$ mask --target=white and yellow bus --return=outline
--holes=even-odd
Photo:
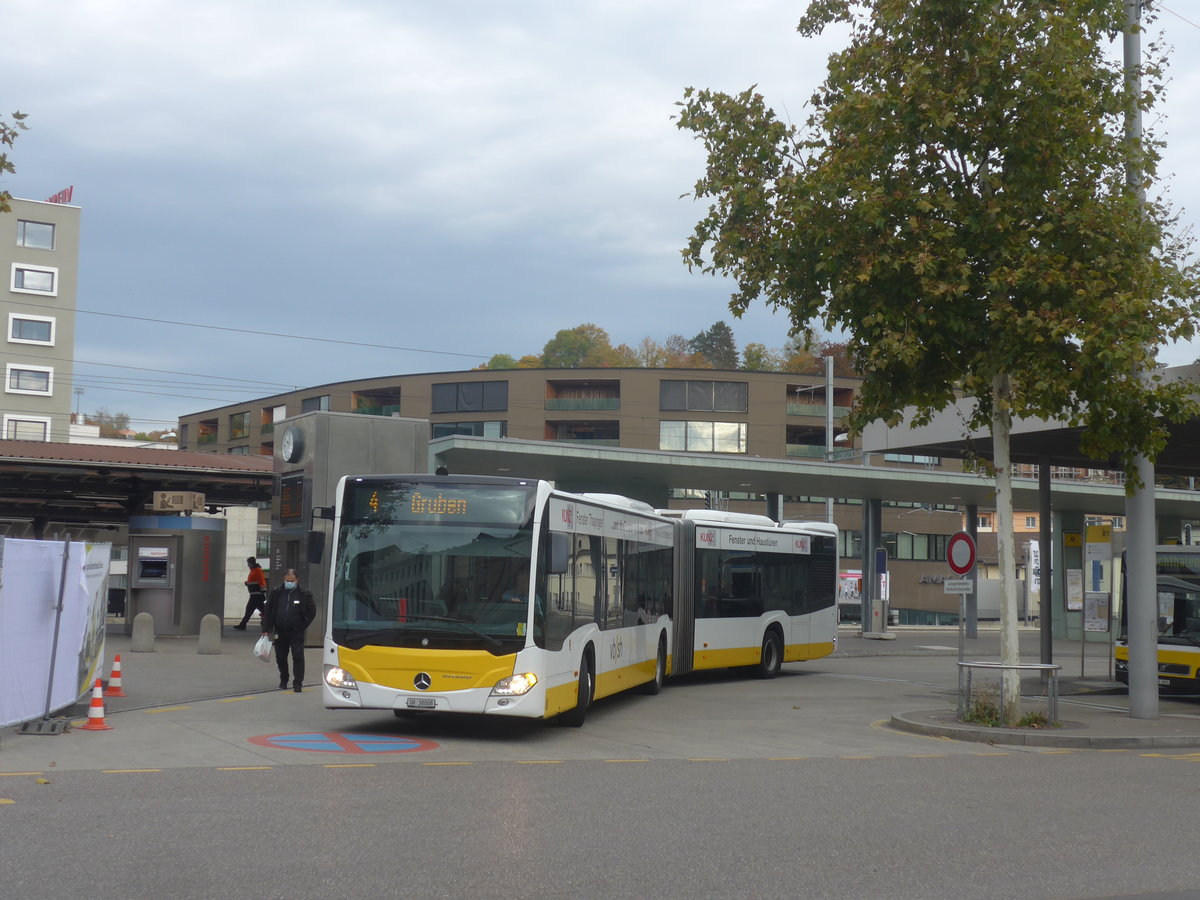
[[[1161,691],[1200,693],[1200,547],[1183,545],[1160,545],[1156,549],[1157,656],[1158,683]],[[1127,591],[1123,591],[1124,601],[1121,606],[1121,634],[1115,645],[1115,672],[1118,680],[1128,685],[1128,669],[1127,614],[1129,599]]]
[[[836,649],[837,635],[836,595],[838,578],[837,527],[831,524],[810,522],[777,524],[766,516],[703,510],[663,511],[678,522],[676,572],[677,596],[675,654],[671,674],[710,668],[752,667],[761,678],[775,677],[783,663],[826,657]]]
[[[762,675],[774,675],[784,660],[813,658],[832,651],[835,643],[836,530],[829,526],[774,526],[769,519],[719,523],[690,515],[667,517],[640,502],[611,494],[566,494],[545,481],[477,476],[348,476],[339,483],[324,653],[323,701],[328,708],[391,709],[398,715],[434,711],[554,718],[564,724],[581,725],[593,700],[634,688],[657,694],[668,674],[718,666],[754,666]],[[695,543],[711,533],[717,556]],[[714,592],[715,606],[708,606],[702,590]]]

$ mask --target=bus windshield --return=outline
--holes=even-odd
[[[1159,551],[1157,561],[1157,605],[1158,641],[1162,644],[1173,643],[1200,646],[1200,555],[1190,553]]]
[[[332,594],[332,637],[335,642],[353,649],[366,645],[452,649],[481,649],[497,654],[513,653],[525,646],[531,558],[533,491],[523,486],[482,491],[468,484],[435,485],[364,479],[346,486]]]

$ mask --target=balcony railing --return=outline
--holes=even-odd
[[[274,425],[273,421],[268,423],[263,423],[260,430],[261,434],[272,434],[274,429]]]
[[[360,406],[353,411],[358,414],[388,417],[400,414],[400,404],[387,404],[389,405],[371,406]]]
[[[802,444],[789,444],[786,448],[786,455],[790,458],[809,458],[824,459],[825,455],[825,448],[822,446]]]
[[[616,410],[620,408],[620,398],[546,398],[545,403],[545,410]]]
[[[214,431],[213,433],[203,433],[198,436],[197,440],[198,444],[212,444],[217,442],[217,435]]]
[[[611,446],[616,447],[620,446],[620,439],[595,438],[591,438],[576,436],[574,437],[559,437],[552,439],[559,442],[565,442],[582,443],[599,446]]]
[[[788,415],[826,418],[826,406],[821,404],[787,402],[786,406]],[[850,407],[836,406],[832,407],[834,419],[840,419],[849,413]]]

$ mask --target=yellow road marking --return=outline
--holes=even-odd
[[[0,772],[0,777],[11,776],[35,776],[45,774],[41,772]]]
[[[179,706],[175,706],[158,708],[144,711],[149,714],[155,714],[170,711],[174,711],[183,710],[189,708],[186,704]]]
[[[562,760],[518,760],[516,764],[525,765],[550,765],[561,764]]]
[[[7,798],[0,798],[0,805],[9,805],[16,804],[14,800]]]
[[[124,769],[102,770],[102,773],[107,774],[143,773],[160,773],[164,770],[155,768],[154,769],[149,768],[145,769]]]
[[[910,758],[916,759],[929,758],[946,758],[946,754],[916,754],[909,757]]]
[[[253,699],[253,696],[241,696],[243,697],[223,698],[217,702],[228,702],[226,703],[237,702]]]
[[[1011,755],[1007,752],[980,752],[971,755],[980,756],[992,756],[997,757]]]

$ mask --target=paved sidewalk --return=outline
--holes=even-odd
[[[946,707],[893,712],[890,723],[893,729],[955,740],[1010,745],[1103,749],[1200,747],[1200,700],[1162,696],[1158,719],[1132,719],[1124,687],[1109,680],[1109,647],[1099,644],[1087,644],[1081,661],[1079,642],[1055,641],[1055,659],[1063,668],[1060,680],[1060,728],[1004,729],[962,724],[955,717],[954,665],[935,666]],[[132,652],[128,636],[110,633],[106,639],[105,681],[115,655],[120,654],[125,698],[105,698],[107,714],[278,692],[277,667],[254,657],[252,649],[258,635],[253,626],[247,632],[234,631],[226,622],[219,655],[200,655],[197,637],[158,637],[153,652]],[[888,669],[887,657],[958,656],[958,631],[952,628],[898,628],[895,641],[865,639],[850,628],[841,629],[837,659],[843,672],[862,668]],[[982,629],[977,639],[965,641],[964,658],[970,661],[998,659],[999,631]],[[311,704],[321,675],[320,649],[307,649],[306,692]],[[1035,629],[1023,629],[1020,636],[1023,661],[1038,662],[1040,639]],[[1022,682],[1026,698],[1043,693],[1037,677]],[[87,698],[70,714],[77,722],[87,715]],[[16,728],[0,730],[0,737],[7,746]],[[1026,699],[1023,709],[1042,709],[1036,700]],[[803,666],[820,667],[821,660]]]

